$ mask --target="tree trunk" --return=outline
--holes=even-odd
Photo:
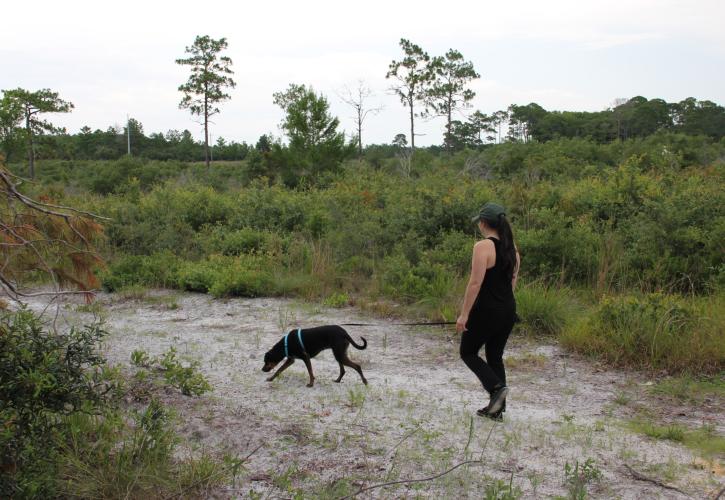
[[[362,133],[362,119],[361,112],[362,111],[358,110],[358,142],[359,158],[362,158],[363,152],[362,145],[362,141],[361,137]]]
[[[26,127],[28,147],[29,171],[29,175],[31,179],[35,179],[35,163],[34,146],[32,133],[32,129],[30,123],[30,115],[26,113]]]
[[[414,151],[415,147],[414,121],[413,96],[411,95],[408,100],[410,111],[410,119],[411,141],[411,151]]]
[[[447,111],[447,121],[446,128],[447,132],[445,140],[445,145],[447,153],[450,154],[451,152],[451,131],[452,109],[451,111],[452,105],[452,99],[450,95],[449,96]]]
[[[205,94],[204,101],[204,123],[205,145],[205,163],[207,171],[209,170],[210,166],[209,152],[208,135],[208,106],[207,97]]]

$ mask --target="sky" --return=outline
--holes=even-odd
[[[361,79],[374,93],[365,103],[383,110],[365,121],[363,143],[390,143],[397,133],[409,134],[408,110],[388,91],[392,81],[384,79],[390,62],[403,57],[398,41],[405,37],[432,55],[442,55],[450,48],[460,51],[482,77],[469,86],[476,92],[471,109],[489,113],[517,104],[535,102],[549,110],[599,111],[610,107],[615,99],[637,96],[677,101],[691,96],[725,105],[725,0],[512,0],[508,2],[482,0],[341,2],[337,1],[147,1],[128,0],[120,2],[36,0],[21,2],[4,1],[0,6],[0,88],[51,89],[76,106],[72,113],[46,116],[73,134],[86,125],[95,130],[124,124],[128,114],[143,124],[145,134],[187,129],[199,140],[204,135],[196,117],[178,107],[182,95],[177,89],[189,76],[188,68],[175,64],[198,34],[227,39],[236,85],[211,126],[212,137],[254,144],[262,133],[281,137],[282,110],[273,103],[272,93],[286,89],[292,83],[309,85],[328,98],[331,110],[348,134],[355,132],[354,112],[339,97],[345,87],[354,88]],[[416,122],[416,145],[441,144],[444,122],[440,117]]]

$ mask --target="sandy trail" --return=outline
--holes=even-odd
[[[120,301],[115,295],[101,295],[99,299],[110,334],[103,348],[110,363],[120,365],[131,375],[130,353],[138,348],[156,356],[175,346],[181,359],[196,360],[215,390],[201,397],[186,397],[175,391],[164,392],[163,401],[177,409],[179,432],[188,440],[188,452],[209,451],[244,456],[261,445],[247,463],[239,482],[217,492],[217,497],[290,498],[334,498],[380,482],[429,477],[466,460],[483,460],[456,470],[434,481],[376,489],[362,494],[359,498],[485,498],[510,483],[522,493],[522,498],[540,498],[570,494],[564,465],[584,464],[589,458],[602,477],[587,484],[589,495],[595,498],[712,498],[725,481],[720,472],[714,473],[682,445],[650,439],[626,430],[625,422],[633,413],[620,396],[644,393],[635,374],[623,374],[563,352],[559,347],[523,339],[513,334],[505,353],[511,390],[505,422],[498,424],[474,415],[486,400],[477,380],[459,360],[457,339],[451,331],[437,327],[397,327],[352,308],[330,309],[285,299],[241,299],[217,300],[205,295],[154,292],[149,299]],[[370,385],[364,387],[355,371],[349,368],[341,384],[334,383],[339,369],[330,351],[323,351],[312,363],[317,383],[307,389],[307,371],[299,360],[271,384],[261,370],[263,354],[290,328],[349,322],[375,323],[381,326],[346,328],[356,340],[362,335],[370,342],[365,352],[350,348],[351,358],[361,363]],[[671,420],[689,425],[707,423],[722,431],[723,401],[713,401],[710,407],[684,412],[669,407]],[[70,299],[66,299],[62,320],[72,324],[90,321],[92,314],[78,312]],[[633,477],[626,465],[645,475],[682,490],[686,495]],[[41,308],[43,303],[35,300],[30,307]]]

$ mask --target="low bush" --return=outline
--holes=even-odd
[[[581,352],[603,358],[617,365],[624,365],[647,370],[664,370],[671,373],[719,373],[725,368],[725,323],[722,312],[723,304],[722,298],[704,302],[658,293],[641,295],[628,295],[605,297],[593,313],[565,330],[561,337],[564,345]]]
[[[197,371],[199,363],[195,361],[184,367],[176,357],[176,351],[173,347],[160,358],[156,361],[163,371],[166,381],[171,385],[180,389],[184,395],[191,396],[191,395],[198,396],[213,389],[203,375]]]
[[[265,256],[251,255],[244,255],[236,257],[214,255],[205,260],[196,262],[186,262],[181,266],[177,279],[177,286],[185,290],[209,293],[216,297],[232,296],[253,297],[264,295],[277,295],[271,270],[275,264]]]
[[[226,481],[232,470],[219,461],[206,456],[176,459],[178,439],[173,429],[171,413],[153,398],[143,411],[129,413],[119,409],[124,393],[117,370],[110,369],[97,351],[98,344],[105,334],[101,324],[93,324],[64,333],[47,331],[40,317],[27,309],[14,312],[0,310],[0,423],[0,498],[137,498],[145,496],[199,496],[202,490]],[[209,389],[208,382],[198,373],[196,365],[183,366],[171,351],[158,362],[164,366],[167,381],[189,395],[201,394]],[[135,363],[144,364],[150,361],[139,351],[132,357]]]
[[[220,254],[228,256],[239,256],[244,254],[259,253],[278,255],[286,249],[287,243],[278,235],[267,230],[259,230],[248,227],[232,230],[227,226],[217,225],[205,231],[198,233],[199,246],[204,249],[204,254]]]
[[[96,352],[96,345],[106,333],[100,324],[90,325],[64,334],[47,331],[39,317],[27,309],[16,312],[0,311],[0,421],[4,423],[0,435],[0,473],[3,477],[0,483],[0,497],[8,498],[18,496],[43,497],[53,490],[56,469],[54,460],[58,451],[48,444],[55,439],[62,439],[67,429],[67,418],[78,413],[100,413],[104,406],[106,394],[116,386],[105,368],[105,360]]]
[[[170,252],[164,252],[145,256],[139,255],[127,255],[117,258],[101,275],[102,285],[105,290],[111,292],[117,291],[134,285],[171,288],[175,286],[178,280],[178,274],[181,264],[180,260]]]

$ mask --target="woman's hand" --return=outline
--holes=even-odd
[[[456,324],[456,332],[460,334],[461,333],[466,330],[466,324],[468,320],[467,316],[462,315],[458,317]]]

